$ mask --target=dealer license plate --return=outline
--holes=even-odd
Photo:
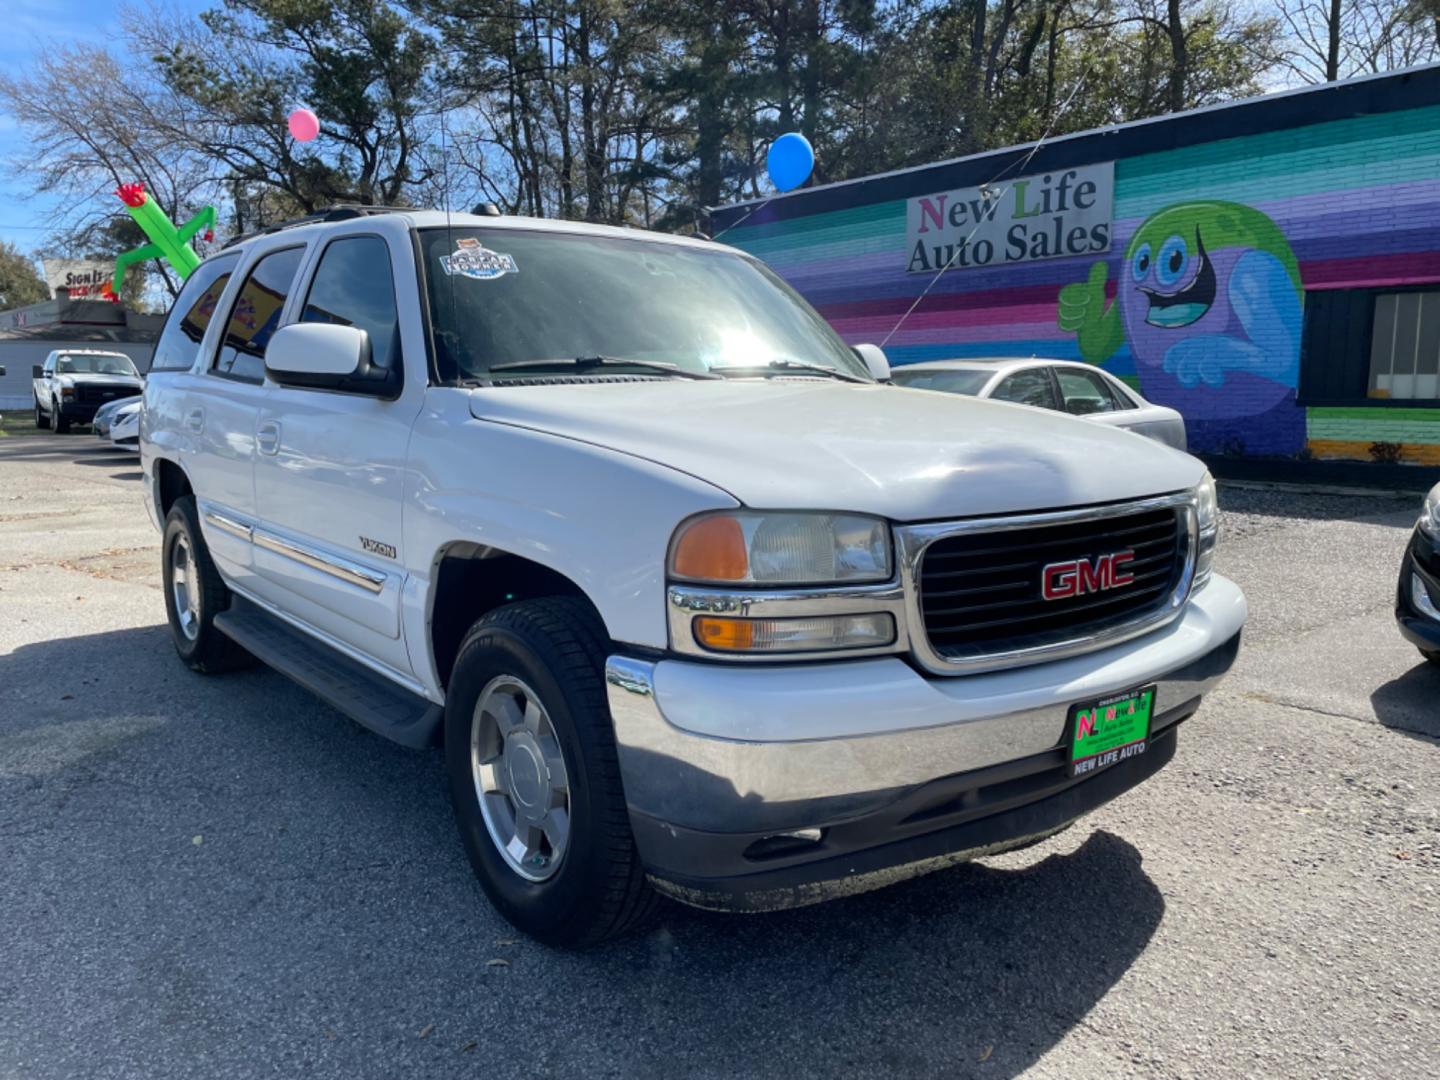
[[[1147,746],[1155,696],[1155,687],[1151,687],[1107,697],[1096,702],[1073,705],[1069,711],[1070,773],[1072,777],[1086,776],[1144,753]]]

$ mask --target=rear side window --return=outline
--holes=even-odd
[[[300,319],[304,322],[324,322],[356,327],[365,331],[370,339],[372,364],[384,369],[398,368],[400,357],[398,317],[391,262],[386,242],[378,236],[339,238],[325,248],[311,284]]]
[[[240,256],[236,254],[207,261],[195,270],[186,281],[173,306],[157,343],[150,367],[150,371],[185,370],[192,368],[202,338]]]
[[[231,309],[224,336],[214,366],[215,373],[243,381],[258,383],[264,379],[264,351],[279,322],[285,302],[292,290],[304,251],[302,246],[269,253],[257,263],[246,279]]]
[[[1112,391],[1101,374],[1074,368],[1056,368],[1055,373],[1063,395],[1065,411],[1073,415],[1087,415],[1116,411],[1116,405]]]
[[[1031,368],[1016,372],[1002,380],[990,397],[995,399],[1051,409],[1059,409],[1049,372],[1044,368]]]

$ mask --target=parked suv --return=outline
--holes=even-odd
[[[883,353],[846,344],[758,259],[710,242],[567,222],[346,208],[241,242],[208,259],[188,280],[159,339],[141,416],[141,450],[151,513],[163,533],[164,594],[176,651],[194,671],[217,672],[260,659],[374,731],[411,747],[443,743],[458,828],[471,864],[494,904],[517,926],[551,943],[589,943],[631,926],[662,893],[705,908],[766,909],[805,904],[1042,839],[1157,772],[1175,753],[1177,730],[1235,660],[1247,604],[1237,586],[1212,571],[1217,533],[1215,486],[1197,459],[1076,418],[882,385]]]
[[[72,423],[89,423],[102,405],[114,400],[138,395],[142,387],[141,376],[128,356],[122,353],[79,349],[52,350],[42,365],[35,365],[32,371],[35,421],[38,428],[54,427],[57,433],[67,433]]]

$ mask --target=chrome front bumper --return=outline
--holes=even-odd
[[[610,657],[605,674],[628,804],[634,814],[682,829],[734,834],[809,828],[877,811],[909,790],[940,778],[1013,762],[1052,750],[1062,743],[1069,705],[1155,683],[1157,714],[1171,712],[1209,692],[1233,662],[1233,642],[1246,620],[1246,602],[1238,586],[1218,575],[1188,603],[1182,617],[1146,636],[1087,654],[1028,667],[960,677],[925,677],[899,657],[768,667]]]

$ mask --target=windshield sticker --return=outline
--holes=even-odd
[[[439,260],[445,273],[450,276],[458,275],[477,280],[490,280],[509,274],[518,272],[518,266],[511,255],[493,251],[484,247],[478,239],[461,237],[456,241],[458,247],[454,253]]]

